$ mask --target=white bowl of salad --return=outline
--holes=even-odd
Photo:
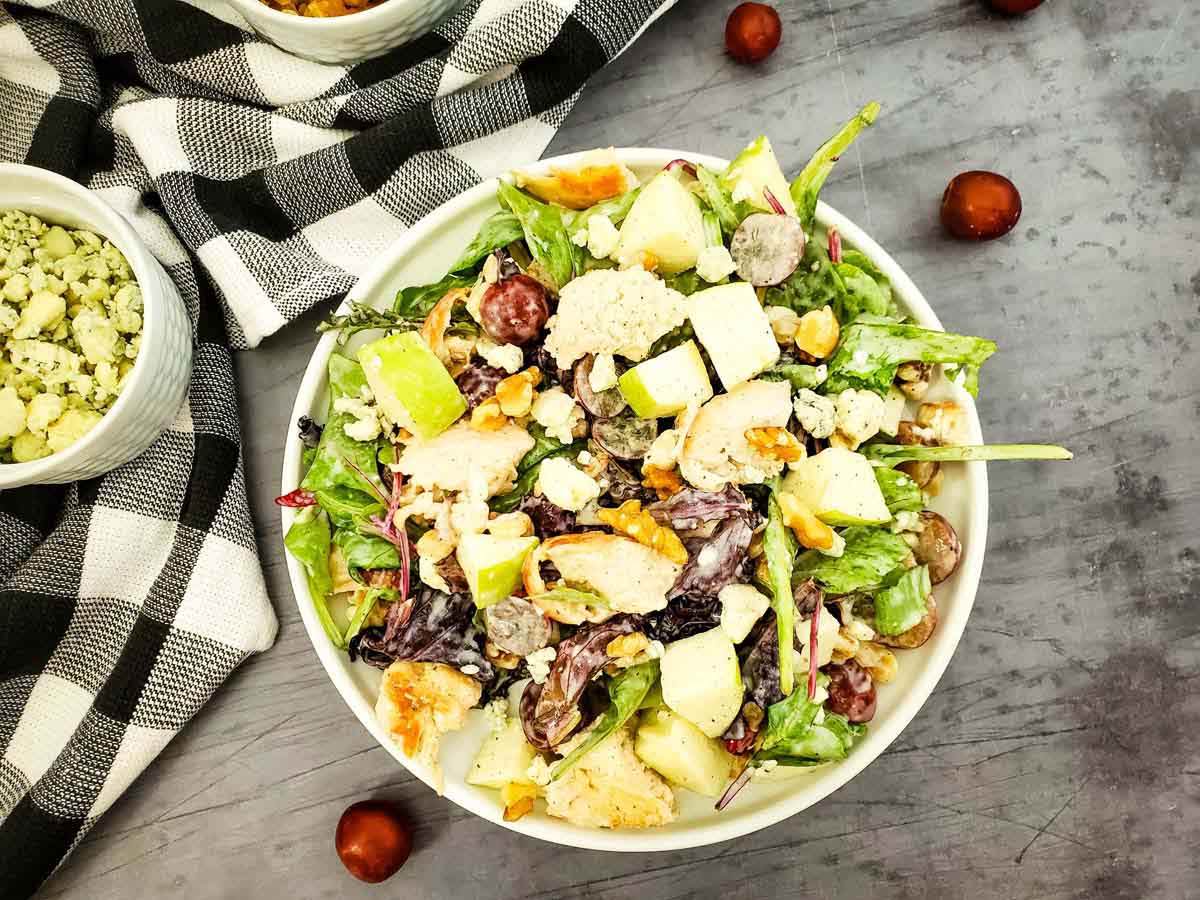
[[[322,663],[359,720],[409,771],[471,812],[525,834],[568,845],[617,851],[674,850],[742,836],[802,811],[850,780],[894,740],[933,690],[963,632],[978,586],[988,525],[985,459],[1070,458],[1060,447],[984,445],[971,394],[994,343],[947,333],[908,276],[867,235],[816,197],[833,163],[879,111],[871,103],[826,143],[793,181],[786,180],[765,137],[728,162],[699,154],[655,149],[603,150],[546,160],[466,192],[416,224],[366,275],[329,322],[300,388],[283,466],[283,517],[289,569],[300,612]]]

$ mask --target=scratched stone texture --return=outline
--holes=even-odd
[[[316,662],[289,591],[274,507],[286,418],[315,337],[310,317],[238,359],[250,486],[264,562],[282,626],[277,647],[246,665],[103,820],[44,890],[45,897],[332,898],[719,898],[1135,900],[1200,897],[1200,243],[1200,8],[1189,0],[1052,0],[1024,19],[1000,18],[976,0],[795,0],[779,3],[785,34],[778,52],[760,68],[740,68],[721,53],[722,27],[733,0],[683,0],[586,91],[550,150],[560,152],[611,144],[666,146],[729,155],[765,129],[789,171],[862,101],[878,98],[886,113],[836,170],[824,197],[869,230],[910,273],[950,329],[996,337],[1003,350],[985,368],[980,414],[991,439],[1062,442],[1078,451],[1072,465],[991,465],[991,530],[979,599],[962,643],[935,694],[893,747],[848,786],[800,816],[740,840],[686,852],[622,856],[569,850],[510,834],[439,799],[397,767],[355,721]],[[413,815],[418,851],[398,878],[374,890],[348,879],[331,850],[334,824],[345,804],[372,793],[392,796]],[[1021,188],[1026,209],[1017,230],[1002,241],[978,246],[948,242],[936,223],[936,204],[949,177],[969,167],[1008,172]]]

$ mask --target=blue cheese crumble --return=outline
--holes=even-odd
[[[32,461],[66,449],[94,428],[115,402],[125,384],[139,352],[143,325],[143,298],[128,261],[113,244],[90,231],[49,224],[32,214],[13,209],[0,212],[0,463]]]

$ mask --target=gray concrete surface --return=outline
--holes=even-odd
[[[765,129],[790,170],[863,100],[880,99],[885,115],[836,170],[825,199],[868,229],[907,269],[951,329],[997,337],[1002,350],[984,370],[981,416],[991,440],[1055,440],[1079,452],[1073,465],[992,465],[991,530],[981,592],[963,642],[934,696],[894,746],[852,783],[810,811],[750,837],[687,852],[626,856],[568,850],[511,834],[438,799],[394,764],[353,718],[318,665],[289,594],[274,507],[286,417],[315,338],[309,319],[238,359],[250,488],[268,580],[283,624],[277,646],[242,669],[87,838],[43,895],[115,900],[138,897],[668,898],[969,898],[973,900],[1200,897],[1200,512],[1200,251],[1200,6],[1184,0],[1051,0],[1027,18],[1002,19],[977,0],[792,0],[779,3],[786,34],[778,52],[761,68],[739,68],[721,53],[721,32],[731,0],[683,1],[589,87],[550,150],[558,152],[614,143],[668,146],[728,155]],[[346,877],[332,850],[333,826],[345,804],[373,793],[394,797],[413,815],[418,849],[401,875],[371,889]],[[951,243],[940,234],[935,209],[947,179],[968,167],[1007,172],[1023,191],[1025,215],[1008,239],[980,246]]]

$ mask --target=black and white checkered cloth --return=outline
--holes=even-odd
[[[346,68],[298,60],[257,39],[221,0],[0,0],[0,160],[26,162],[63,172],[88,184],[130,221],[177,282],[195,325],[196,357],[189,399],[172,426],[141,458],[104,477],[70,486],[0,492],[0,899],[31,895],[96,821],[246,656],[271,646],[277,627],[259,566],[245,493],[230,345],[249,348],[315,304],[341,297],[370,262],[410,224],[477,181],[540,155],[590,75],[619,53],[674,0],[470,0],[431,34],[390,54]]]

